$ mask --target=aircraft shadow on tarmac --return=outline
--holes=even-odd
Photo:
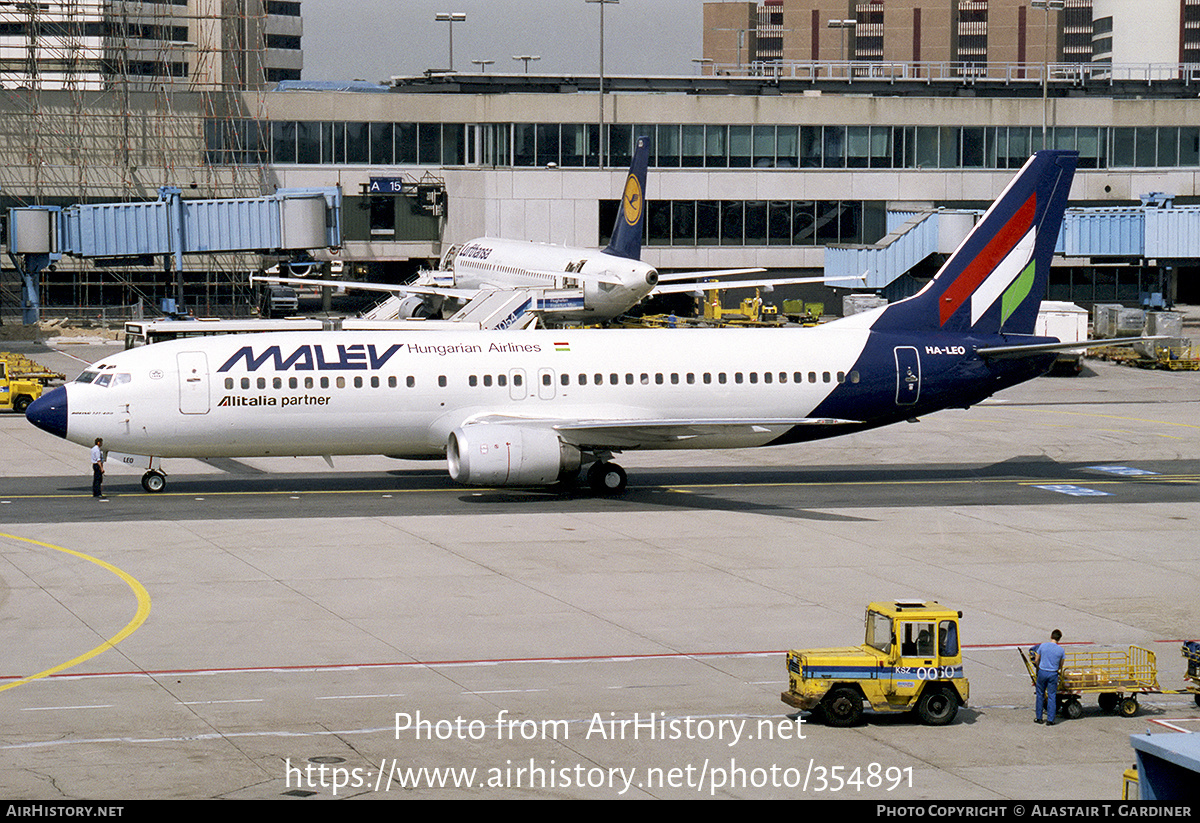
[[[0,497],[14,497],[5,514],[31,522],[42,516],[63,519],[205,516],[226,517],[296,517],[296,508],[280,501],[304,499],[304,516],[315,517],[392,514],[403,515],[451,514],[468,510],[476,513],[668,510],[725,511],[814,520],[851,521],[865,518],[832,510],[906,507],[1052,504],[1070,501],[1191,502],[1200,497],[1200,460],[1135,461],[1137,468],[1126,468],[1129,463],[1061,462],[1043,455],[1025,455],[992,464],[863,465],[807,467],[697,467],[635,470],[624,495],[599,497],[584,485],[566,484],[551,488],[469,488],[454,483],[440,466],[367,473],[244,473],[213,475],[173,475],[166,493],[145,494],[134,477],[111,476],[104,486],[110,498],[103,511],[80,505],[80,498],[91,496],[88,478],[0,478]],[[1074,489],[1071,484],[1103,490],[1090,496],[1070,497],[1052,491]],[[191,499],[206,501],[199,510]]]

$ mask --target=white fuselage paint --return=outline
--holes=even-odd
[[[454,255],[450,266],[435,274],[440,283],[450,274],[455,289],[539,289],[559,291],[578,290],[582,292],[586,312],[602,319],[614,317],[626,311],[645,297],[657,283],[657,272],[649,264],[612,255],[596,250],[496,238],[478,238],[462,245]],[[578,311],[571,316],[579,320]]]
[[[125,453],[166,457],[241,457],[271,455],[399,454],[436,456],[444,453],[450,431],[474,421],[495,420],[565,423],[585,421],[758,419],[768,424],[664,443],[631,444],[627,448],[720,448],[765,445],[790,427],[768,423],[806,417],[854,365],[870,333],[863,323],[842,322],[805,330],[591,330],[500,332],[284,332],[163,342],[107,357],[90,367],[111,380],[68,384],[67,439],[86,445],[103,436],[106,448]]]

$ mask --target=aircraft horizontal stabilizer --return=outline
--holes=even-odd
[[[1128,346],[1138,342],[1148,342],[1169,339],[1163,336],[1153,336],[1149,337],[1135,337],[1089,340],[1070,342],[984,347],[975,350],[979,356],[990,359],[1016,359],[1060,351],[1117,346]]]

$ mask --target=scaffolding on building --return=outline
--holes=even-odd
[[[161,186],[177,186],[196,198],[253,197],[265,193],[265,67],[265,0],[187,0],[186,5],[125,0],[58,0],[33,3],[0,1],[0,182],[0,206],[8,207],[154,199]],[[66,259],[56,272],[43,273],[42,290],[47,308],[150,303],[171,294],[171,272],[122,261],[108,268]],[[259,266],[258,258],[245,255],[213,255],[189,260],[188,303],[204,313],[237,314],[252,306],[248,273]],[[0,313],[10,318],[20,306],[15,274],[5,270],[0,295]],[[206,152],[215,130],[228,153],[218,165]]]

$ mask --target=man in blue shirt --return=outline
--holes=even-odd
[[[1047,725],[1054,725],[1057,707],[1056,703],[1059,674],[1065,658],[1065,651],[1059,644],[1063,633],[1056,628],[1051,634],[1051,641],[1040,644],[1033,649],[1035,666],[1037,671],[1035,690],[1035,722],[1039,724],[1043,723],[1043,706],[1045,706]]]

